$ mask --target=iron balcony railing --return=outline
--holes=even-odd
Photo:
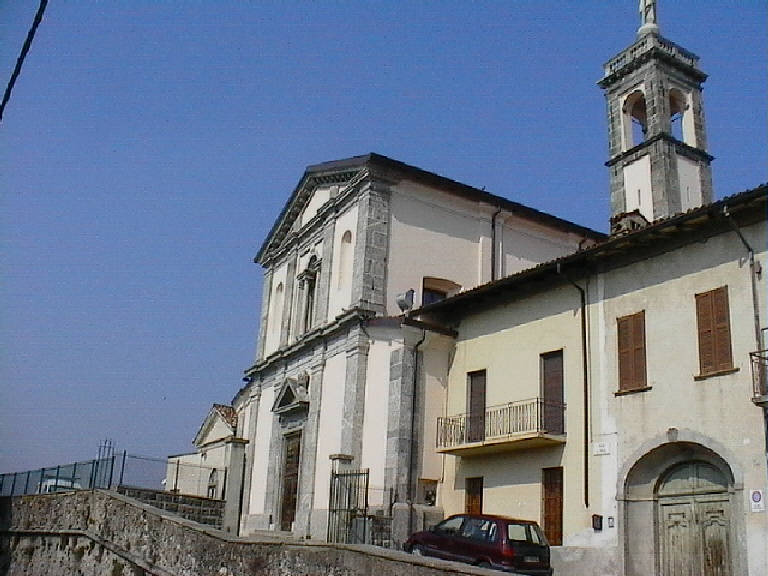
[[[439,417],[437,423],[437,449],[448,448],[469,444],[502,439],[519,435],[540,434],[565,435],[565,404],[545,400],[541,398],[534,398],[490,407],[483,413],[477,415],[468,413],[449,417]]]
[[[753,388],[753,399],[757,400],[764,401],[768,395],[768,350],[762,350],[750,353]]]

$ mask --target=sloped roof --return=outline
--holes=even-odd
[[[519,216],[599,241],[607,237],[603,233],[496,195],[376,153],[357,156],[308,166],[275,222],[254,259],[256,263],[261,263],[270,248],[281,243],[307,200],[309,191],[321,183],[347,183],[360,171],[366,168],[371,170],[395,172],[404,177],[448,192],[467,199],[486,203],[515,213]]]
[[[768,219],[768,183],[664,219],[660,219],[641,229],[613,237],[590,248],[543,263],[515,274],[480,286],[410,312],[407,317],[414,320],[422,316],[442,317],[459,315],[480,305],[493,303],[512,296],[539,292],[598,271],[605,270],[646,259],[701,239],[732,230],[731,218],[741,226],[753,224]]]
[[[200,446],[204,437],[213,426],[217,418],[220,418],[229,428],[234,435],[236,433],[237,425],[237,414],[235,410],[232,406],[220,404],[213,404],[208,414],[196,434],[193,442],[196,446]]]

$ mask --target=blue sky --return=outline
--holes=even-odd
[[[609,1],[235,2],[50,2],[0,128],[0,473],[95,457],[99,441],[108,437],[131,453],[158,456],[186,451],[212,402],[228,403],[241,384],[241,373],[254,359],[262,273],[252,259],[306,165],[374,151],[604,231],[609,217],[606,125],[603,96],[596,84],[605,61],[632,42],[639,23],[636,0]],[[659,15],[662,34],[701,56],[701,68],[710,75],[704,94],[716,195],[720,197],[757,186],[766,179],[766,3],[762,0],[724,1],[660,0]],[[0,0],[0,79],[7,82],[38,2]]]

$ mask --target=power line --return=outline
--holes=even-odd
[[[40,0],[40,4],[31,27],[28,33],[20,54],[17,60],[16,65],[10,78],[0,105],[0,122],[2,122],[3,113],[6,105],[10,98],[11,92],[20,73],[25,58],[30,48],[37,29],[41,21],[48,2],[48,0]]]

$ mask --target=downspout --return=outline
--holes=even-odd
[[[413,491],[414,460],[415,442],[415,431],[417,387],[419,369],[418,354],[418,349],[422,345],[426,338],[426,330],[422,330],[422,335],[420,340],[413,346],[414,362],[412,389],[411,415],[410,430],[410,442],[409,459],[407,483],[407,500],[409,509],[408,520],[408,534],[413,534],[413,502],[414,498]]]
[[[755,350],[758,351],[762,349],[760,320],[759,313],[759,299],[757,285],[757,272],[753,249],[746,239],[728,211],[727,206],[723,206],[723,215],[744,246],[748,253],[750,279],[751,283],[753,306],[753,316],[756,346]],[[766,453],[766,463],[768,466],[768,406],[763,406],[764,430]]]
[[[586,508],[589,508],[589,462],[588,458],[589,446],[589,401],[588,368],[587,333],[586,316],[586,291],[581,287],[570,279],[561,269],[561,263],[557,261],[556,272],[560,275],[579,291],[580,295],[580,305],[582,349],[583,391],[583,457],[584,479],[584,503]]]
[[[492,243],[491,252],[491,281],[497,280],[497,258],[498,260],[497,248],[496,217],[502,212],[502,208],[497,208],[496,212],[492,215],[491,222],[491,239]]]

